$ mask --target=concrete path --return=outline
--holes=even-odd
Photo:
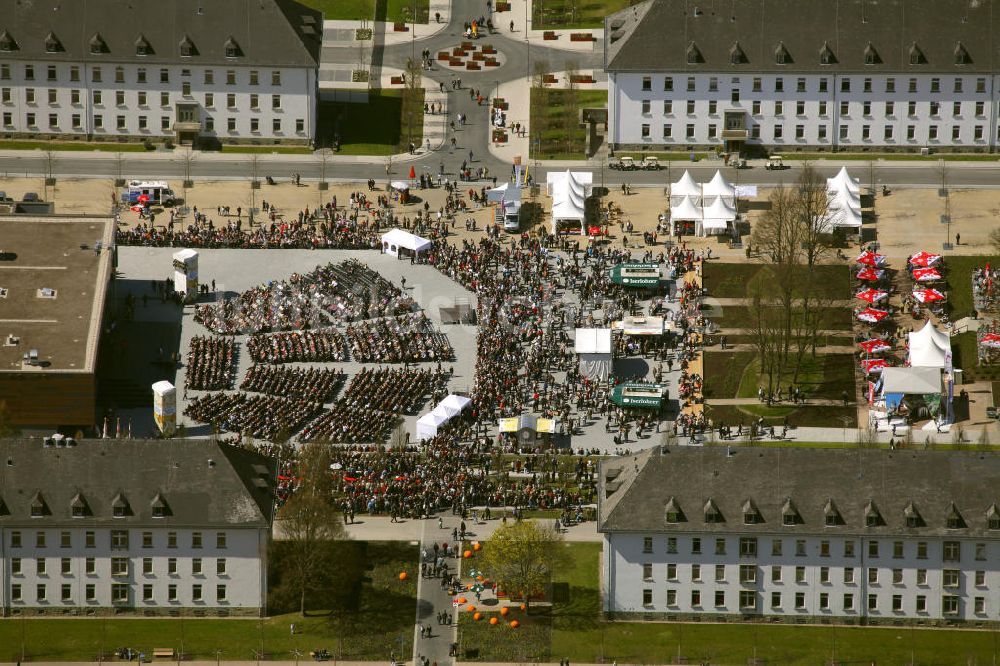
[[[358,514],[356,522],[346,526],[349,537],[355,540],[419,541],[423,543],[426,537],[431,548],[434,541],[451,543],[451,529],[458,526],[459,521],[455,519],[454,524],[449,523],[447,512],[443,512],[447,530],[438,530],[436,519],[420,521],[409,520],[391,524],[389,517]],[[586,522],[563,529],[564,540],[572,542],[601,541],[601,536],[596,530],[596,522]],[[495,530],[503,524],[501,518],[497,517],[488,521],[484,521],[477,525],[473,525],[471,520],[467,520],[467,528],[471,528],[474,539],[487,540]],[[491,508],[494,516],[502,516],[502,510],[495,507]],[[551,523],[553,519],[545,519],[541,522]],[[421,587],[418,583],[418,595]],[[437,580],[430,580],[433,585]]]
[[[420,666],[421,657],[438,666],[451,666],[455,659],[449,655],[449,646],[457,641],[458,625],[458,610],[452,607],[451,599],[447,589],[440,587],[441,577],[420,577],[418,582],[416,620],[414,643],[413,662],[415,666]],[[443,528],[439,527],[438,520],[427,520],[419,522],[421,534],[421,551],[428,553],[427,563],[429,567],[434,561],[434,544],[455,543],[451,538],[451,530],[460,526],[461,518],[444,511],[441,520]],[[449,570],[460,576],[461,558],[443,558]],[[438,624],[437,615],[443,612],[451,614],[453,622],[446,624]],[[430,637],[421,637],[421,626],[431,628]],[[370,520],[378,520],[369,516],[365,517]]]

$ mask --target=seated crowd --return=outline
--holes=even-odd
[[[279,434],[292,435],[323,409],[322,403],[307,400],[261,395],[252,396],[245,393],[220,393],[199,396],[189,403],[184,414],[197,421],[214,425],[220,430],[240,433],[246,436],[272,440]]]
[[[393,413],[415,413],[425,404],[428,394],[438,391],[447,386],[447,375],[428,370],[371,369],[366,367],[356,374],[344,392],[344,399],[356,405]]]
[[[252,359],[257,363],[275,364],[297,362],[342,362],[347,360],[347,346],[343,334],[334,329],[322,329],[313,331],[308,330],[304,331],[276,333],[269,335],[254,335],[247,339],[247,348]]]
[[[353,401],[342,399],[334,404],[330,410],[325,412],[318,418],[310,423],[303,429],[299,438],[302,443],[317,440],[332,443],[355,443],[384,442],[390,434],[397,420],[396,414],[359,405]]]
[[[191,341],[187,359],[185,378],[187,390],[219,390],[232,388],[235,379],[238,344],[231,338],[212,336],[194,336]]]
[[[379,362],[392,363],[453,360],[454,356],[453,350],[445,335],[436,330],[424,314],[420,312],[387,319],[357,323],[349,326],[346,332],[354,359],[361,362]]]
[[[241,385],[241,390],[320,402],[329,402],[341,388],[346,378],[342,371],[323,368],[295,368],[254,365],[248,371]]]

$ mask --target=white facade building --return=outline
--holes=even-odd
[[[842,0],[792,3],[786,0],[721,5],[683,0],[651,0],[607,17],[605,63],[609,76],[609,141],[616,147],[663,149],[721,148],[731,152],[753,143],[777,152],[801,150],[902,151],[992,151],[998,143],[1000,89],[991,36],[995,31],[992,0],[972,5],[958,1],[888,0],[879,3]]]
[[[209,3],[186,0],[162,4],[149,1],[97,0],[76,3],[0,1],[5,19],[0,20],[0,135],[9,138],[173,141],[206,145],[236,142],[279,143],[307,143],[315,136],[319,39],[322,15],[290,0],[225,0]]]
[[[603,561],[604,609],[608,613],[684,617],[772,618],[778,621],[830,621],[874,624],[898,621],[991,623],[1000,621],[1000,513],[993,495],[1000,479],[1000,457],[993,455],[922,452],[916,455],[863,450],[741,449],[731,454],[721,447],[698,450],[651,450],[633,457],[614,459],[602,464],[599,517],[604,539]]]
[[[7,463],[0,471],[2,494],[0,517],[0,606],[6,615],[15,610],[36,613],[124,610],[146,614],[208,613],[221,615],[258,614],[265,608],[267,561],[274,477],[272,461],[261,456],[207,442],[93,440],[73,446],[45,446],[39,441],[0,441],[0,454]]]

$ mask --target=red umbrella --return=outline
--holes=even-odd
[[[880,339],[870,339],[858,343],[860,348],[869,354],[873,354],[891,350],[891,345]]]
[[[885,261],[885,257],[886,256],[869,251],[864,251],[856,260],[857,263],[873,267],[884,265]]]
[[[415,176],[415,170],[413,166],[411,165],[409,172],[409,178],[414,180]]]
[[[936,268],[917,268],[912,271],[914,279],[919,282],[929,282],[941,280],[942,276]]]
[[[148,202],[149,200],[149,196],[144,194],[143,194],[138,197],[138,202],[143,204]]]
[[[945,300],[945,295],[941,292],[935,289],[926,289],[922,290],[914,290],[913,295],[916,300],[921,303],[931,303]]]
[[[866,359],[861,361],[861,365],[867,374],[881,372],[885,367],[889,367],[889,363],[883,359]]]
[[[856,298],[860,299],[869,303],[874,303],[886,297],[889,294],[883,290],[874,289],[868,288],[855,294]]]
[[[860,312],[856,315],[859,320],[872,324],[877,323],[888,316],[889,312],[869,307]]]
[[[1000,335],[996,334],[987,334],[980,340],[980,344],[987,347],[996,348],[1000,348]]]
[[[910,257],[908,261],[910,265],[927,268],[934,265],[942,258],[941,255],[935,254],[924,251],[920,251]]]
[[[867,267],[861,270],[857,273],[857,277],[859,280],[872,282],[880,280],[885,275],[883,270]]]

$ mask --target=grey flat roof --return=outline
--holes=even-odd
[[[987,514],[1000,500],[1000,454],[985,452],[925,451],[891,451],[876,449],[825,449],[732,447],[714,446],[701,448],[675,447],[663,451],[659,446],[639,454],[607,460],[601,463],[599,483],[599,530],[605,532],[696,532],[715,533],[860,534],[909,536],[1000,537],[1000,530],[989,530]],[[782,509],[789,499],[800,514],[801,525],[784,526]],[[762,523],[744,525],[743,506],[750,499],[760,511]],[[671,498],[683,514],[683,521],[668,524],[665,509]],[[705,521],[704,507],[712,500],[725,521],[716,523]],[[947,528],[952,502],[967,526],[961,530]],[[866,527],[866,508],[870,501],[877,509],[883,524]],[[923,524],[918,527],[907,527],[904,513],[908,506],[917,511]],[[827,527],[826,511],[831,500],[842,520]]]
[[[994,15],[994,0],[758,0],[750,1],[714,0],[649,0],[606,17],[606,61],[608,71],[718,72],[819,73],[984,73],[994,71],[998,53],[994,37],[1000,27],[1000,17]],[[789,57],[786,65],[777,63],[776,52],[782,47]],[[822,65],[820,55],[825,47],[833,57],[832,62]],[[917,45],[920,64],[911,64],[911,50]],[[697,49],[696,63],[688,63],[688,50]],[[734,51],[743,55],[735,65],[731,56]],[[967,56],[963,65],[956,57],[962,50]],[[866,65],[866,52],[875,56]]]
[[[0,288],[7,290],[6,298],[0,298],[0,372],[22,371],[27,372],[94,372],[98,342],[106,294],[112,268],[112,254],[105,248],[98,255],[93,248],[98,241],[107,249],[113,242],[114,222],[110,217],[19,217],[0,217],[0,251],[17,257],[13,260],[0,260]],[[23,354],[37,348],[40,360],[49,363],[44,367],[22,367]],[[54,289],[55,298],[41,298],[41,289]],[[4,344],[11,334],[20,340],[14,347]]]
[[[0,440],[0,526],[39,526],[51,524],[98,525],[158,525],[267,527],[270,523],[275,464],[273,460],[251,452],[206,440],[83,440],[73,447],[45,447],[40,439],[28,440]],[[112,516],[112,503],[120,496],[128,503],[128,514],[120,519]],[[79,495],[85,503],[88,515],[82,518],[72,517],[71,503]],[[152,518],[152,504],[159,494],[168,509],[164,518]],[[42,517],[31,517],[31,502],[39,496],[43,499],[46,511]]]
[[[322,33],[322,13],[291,0],[0,0],[0,37],[5,33],[17,45],[14,51],[0,51],[0,60],[65,61],[91,63],[129,63],[211,65],[241,65],[318,67]],[[231,39],[237,44],[239,57],[226,58],[226,43]],[[194,46],[191,57],[181,57],[180,45],[186,39]],[[137,43],[143,39],[150,46],[146,55],[137,55]],[[99,36],[105,47],[98,53],[92,52],[91,43]],[[58,43],[58,49],[47,49],[46,41],[51,35]]]

